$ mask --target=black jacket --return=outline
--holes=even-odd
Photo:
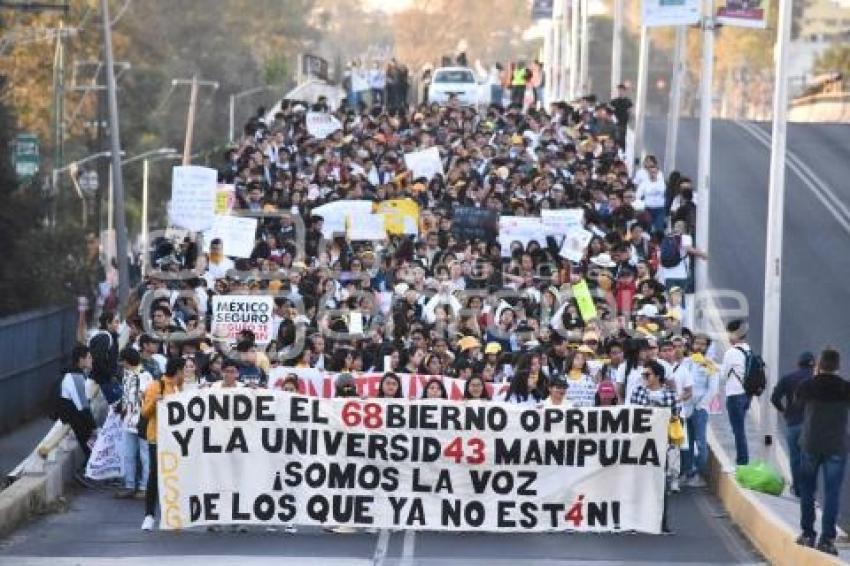
[[[89,346],[92,357],[92,367],[91,378],[100,385],[102,385],[110,381],[113,377],[117,377],[119,373],[118,358],[118,336],[105,330],[100,330],[90,339]]]
[[[814,456],[846,455],[847,451],[846,429],[850,407],[850,383],[835,374],[820,374],[804,382],[797,389],[797,398],[804,406],[803,427],[800,439],[800,449]]]

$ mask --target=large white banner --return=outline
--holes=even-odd
[[[265,295],[213,295],[212,300],[212,309],[211,332],[213,336],[227,336],[231,342],[235,342],[242,330],[249,330],[253,332],[257,343],[265,344],[274,338],[271,334],[274,330],[273,316],[274,306],[274,297]]]
[[[656,26],[672,26],[691,25],[700,21],[701,13],[700,8],[701,0],[643,0],[642,7],[642,18],[643,24],[649,27]]]
[[[196,166],[174,166],[172,177],[172,196],[169,210],[170,220],[172,224],[178,227],[197,232],[207,230],[212,227],[216,205],[217,191],[217,171],[211,168]]]
[[[299,380],[298,392],[305,395],[329,398],[334,396],[334,383],[339,373],[327,372],[313,368],[299,368],[278,366],[270,369],[268,384],[269,388],[282,390],[285,378],[291,375],[297,376]],[[402,396],[407,399],[417,399],[422,397],[428,382],[434,379],[440,379],[447,393],[448,398],[454,400],[464,400],[465,380],[451,377],[420,374],[396,373],[402,385]],[[351,372],[351,376],[354,381],[358,396],[373,397],[378,395],[380,382],[384,374],[377,372]],[[498,383],[486,383],[485,388],[489,397],[495,400],[503,400],[509,391],[509,382],[503,381]]]
[[[241,389],[186,392],[168,397],[158,405],[158,474],[163,529],[232,524],[280,525],[289,524],[430,530],[521,532],[560,531],[634,531],[659,533],[663,506],[664,472],[669,410],[628,406],[585,409],[535,408],[499,403],[342,398],[320,399],[269,391]]]
[[[584,210],[580,208],[572,209],[547,209],[541,210],[541,220],[545,234],[551,236],[566,236],[571,230],[583,228]]]

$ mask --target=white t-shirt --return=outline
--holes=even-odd
[[[648,177],[637,186],[636,199],[643,201],[645,208],[661,208],[665,206],[666,194],[666,185],[662,177],[658,176],[654,182]]]
[[[725,391],[726,397],[745,393],[742,383],[744,379],[745,371],[746,355],[738,349],[738,347],[750,352],[750,347],[745,343],[740,343],[728,349],[724,354],[722,363],[720,376],[725,382]]]
[[[669,268],[661,266],[660,271],[661,278],[665,281],[668,279],[688,279],[688,259],[689,257],[686,251],[689,248],[693,246],[693,240],[691,236],[687,234],[682,234],[680,237],[680,254],[681,260],[675,267]]]
[[[569,385],[565,397],[574,407],[593,407],[595,404],[595,396],[597,387],[592,378],[586,374],[582,374],[579,378],[575,379],[568,376],[566,379]]]
[[[622,362],[617,371],[616,383],[619,385],[626,383],[624,403],[627,405],[631,404],[632,395],[636,388],[641,385],[645,385],[642,373],[644,368],[640,365],[633,368],[629,374],[627,384],[626,381],[626,362]]]

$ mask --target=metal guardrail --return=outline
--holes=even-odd
[[[44,413],[45,405],[52,386],[58,378],[76,341],[77,312],[75,308],[63,306],[28,312],[0,319],[0,434],[12,429],[27,420]]]

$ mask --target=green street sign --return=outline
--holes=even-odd
[[[34,176],[38,173],[40,160],[39,153],[40,144],[36,134],[23,133],[16,136],[14,147],[13,159],[17,176],[22,179],[30,178]]]

